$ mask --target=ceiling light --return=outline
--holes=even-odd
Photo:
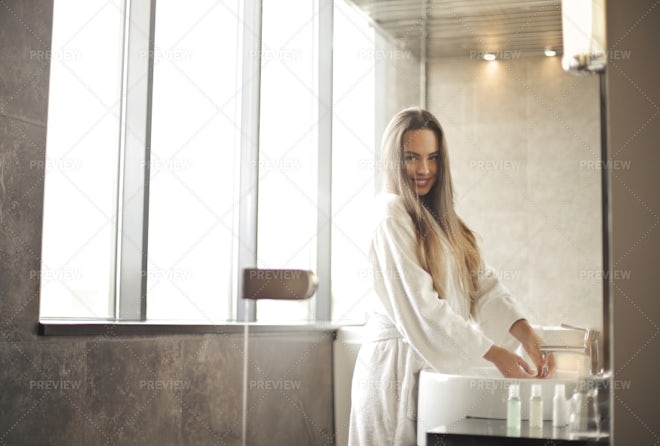
[[[490,52],[486,52],[483,56],[484,60],[488,61],[492,61],[496,59],[496,55],[495,54]]]
[[[556,50],[555,50],[551,48],[546,48],[544,51],[545,56],[549,57],[553,57],[556,56],[557,53]]]

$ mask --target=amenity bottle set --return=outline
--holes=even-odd
[[[519,384],[511,384],[509,387],[509,395],[507,403],[507,429],[510,434],[519,434],[521,425],[521,412],[520,389]],[[529,409],[529,424],[530,430],[543,430],[543,400],[541,390],[541,385],[534,383],[531,387],[531,393]],[[568,403],[565,396],[565,388],[564,384],[556,384],[553,400],[552,427],[562,427],[566,426],[567,422],[566,412]]]

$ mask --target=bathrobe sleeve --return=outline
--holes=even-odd
[[[482,357],[494,343],[475,326],[454,311],[446,300],[439,298],[433,286],[431,276],[421,267],[416,254],[416,239],[411,222],[399,217],[390,216],[379,223],[374,232],[371,254],[375,278],[374,284],[376,292],[390,319],[404,339],[429,365],[438,371],[454,360],[473,360]]]
[[[485,264],[480,269],[478,296],[473,313],[476,321],[483,332],[498,345],[513,351],[518,345],[518,341],[509,333],[509,329],[517,320],[524,319],[524,315],[512,297],[508,289],[501,283],[494,270],[489,266]]]

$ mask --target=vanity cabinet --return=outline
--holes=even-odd
[[[533,445],[582,446],[610,445],[609,436],[604,434],[580,438],[572,438],[567,428],[553,428],[551,421],[545,421],[542,431],[531,432],[527,420],[522,421],[519,435],[507,431],[506,420],[483,419],[477,418],[466,418],[446,426],[438,427],[427,432],[427,446],[474,446]]]

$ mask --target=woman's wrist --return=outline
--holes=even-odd
[[[539,343],[540,339],[529,323],[526,319],[519,319],[511,325],[509,332],[513,336],[525,346],[534,345]]]
[[[483,358],[493,363],[495,358],[497,346],[493,344],[489,349],[483,356]]]

